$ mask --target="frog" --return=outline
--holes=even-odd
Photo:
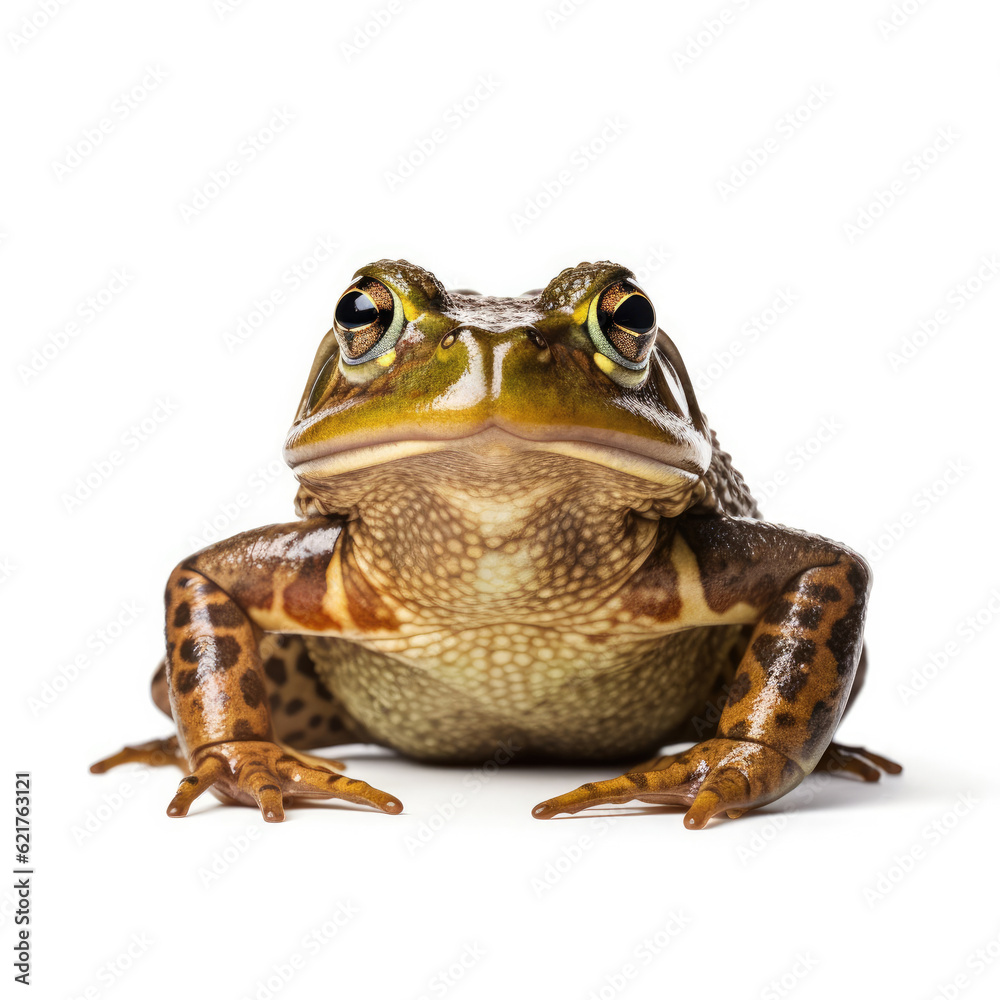
[[[176,725],[175,735],[125,747],[91,766],[96,774],[125,762],[178,765],[185,774],[166,812],[180,818],[207,789],[223,802],[257,808],[266,822],[279,822],[300,799],[335,799],[398,815],[401,799],[345,773],[344,763],[311,752],[361,743],[426,763],[469,765],[500,758],[526,764],[582,764],[613,773],[541,802],[531,812],[538,820],[631,801],[680,809],[688,830],[735,818],[785,796],[817,768],[869,783],[902,770],[896,762],[863,747],[837,744],[833,736],[865,677],[864,628],[872,575],[865,559],[843,543],[767,521],[698,404],[685,364],[632,270],[606,260],[564,269],[544,287],[511,297],[446,288],[432,272],[404,260],[383,259],[359,268],[335,306],[333,324],[319,343],[283,452],[297,482],[294,520],[238,533],[180,560],[165,585],[165,655],[152,679],[152,700]]]

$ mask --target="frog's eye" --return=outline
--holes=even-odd
[[[360,364],[383,355],[393,347],[401,334],[404,320],[403,309],[395,293],[387,286],[376,279],[365,276],[355,281],[353,285],[343,293],[335,309],[334,328],[344,362],[350,365]]]
[[[597,350],[619,365],[634,370],[645,368],[655,340],[657,328],[655,314],[652,304],[644,292],[630,280],[624,278],[607,287],[592,302],[588,317],[588,332]]]

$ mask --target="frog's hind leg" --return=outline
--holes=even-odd
[[[903,769],[901,765],[864,747],[831,742],[817,764],[816,770],[838,775],[851,776],[867,782],[879,781],[882,773],[899,774]],[[711,709],[725,704],[742,648],[737,644],[732,664],[728,664],[720,675],[720,681],[706,705],[705,718],[712,718]],[[667,743],[702,739],[705,723],[700,717],[687,722],[670,734]],[[638,772],[665,770],[685,756],[685,751],[659,755],[634,766],[633,770]],[[845,710],[846,714],[863,686],[867,664],[867,655],[864,647]]]
[[[349,714],[346,709],[321,680],[311,657],[301,636],[286,634],[265,634],[260,645],[260,654],[263,666],[273,729],[277,741],[298,751],[361,742],[370,742],[371,738]],[[309,760],[309,755],[298,753],[302,759]]]
[[[871,782],[880,780],[882,770],[890,775],[902,773],[902,765],[860,746],[850,746],[834,742],[829,745],[817,765],[816,771],[824,771],[834,774],[854,775],[864,781]]]
[[[134,746],[126,746],[117,752],[92,764],[89,769],[93,773],[102,773],[123,763],[140,763],[149,766],[161,766],[174,765],[178,767],[186,774],[189,770],[187,760],[180,751],[178,739],[176,735],[165,738],[156,739]]]
[[[835,742],[831,742],[816,766],[816,770],[838,775],[853,776],[867,782],[880,781],[882,771],[888,774],[900,774],[903,769],[901,765],[881,755],[868,750],[861,746],[851,746]],[[859,664],[845,709],[845,715],[855,700],[863,685],[867,668],[867,650],[863,645]]]

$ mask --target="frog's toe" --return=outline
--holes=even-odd
[[[691,829],[703,829],[713,817],[723,812],[731,819],[739,818],[753,802],[753,796],[748,778],[741,770],[735,767],[724,767],[711,772],[700,787],[684,817],[684,827]]]
[[[174,796],[167,808],[167,815],[174,817],[181,817],[186,816],[191,804],[205,791],[214,785],[222,776],[224,772],[224,765],[214,757],[210,757],[201,764],[195,772],[182,779]]]
[[[183,780],[167,810],[168,816],[183,817],[195,799],[210,787],[224,800],[258,807],[265,822],[282,822],[287,798],[333,798],[374,807],[386,813],[397,814],[404,808],[398,799],[362,781],[345,777],[331,769],[340,763],[292,751],[275,743],[259,741],[234,741],[210,745],[195,752],[196,766],[194,772]]]
[[[402,804],[394,797],[374,787],[363,781],[311,768],[303,769],[300,777],[296,779],[301,783],[295,793],[302,797],[321,798],[336,798],[358,804],[373,806],[381,811],[396,815],[403,810]]]
[[[817,764],[816,771],[853,775],[867,782],[879,781],[882,771],[890,774],[900,774],[903,766],[883,756],[870,751],[863,747],[831,743]]]
[[[312,767],[337,772],[346,770],[346,764],[341,761],[312,754],[294,748],[284,743],[280,740],[275,740],[276,744],[281,747],[286,755],[296,758],[303,763]]]
[[[532,810],[536,818],[547,819],[559,813],[573,813],[597,805],[638,801],[666,805],[688,805],[683,824],[689,829],[702,829],[714,816],[724,813],[731,818],[739,818],[747,809],[764,804],[782,795],[801,780],[802,771],[784,755],[762,744],[731,739],[714,739],[699,744],[684,752],[654,761],[650,770],[632,772],[610,780],[586,784],[572,792],[542,802]]]
[[[164,739],[157,739],[135,746],[127,746],[116,753],[100,760],[91,765],[89,769],[91,773],[103,773],[121,764],[128,763],[139,763],[151,766],[160,766],[175,765],[185,771],[189,770],[187,763],[179,748],[178,737],[175,735]]]
[[[531,814],[537,819],[548,819],[560,813],[572,814],[593,806],[623,803],[634,800],[638,800],[663,804],[685,804],[691,800],[692,792],[689,784],[683,780],[687,776],[687,768],[675,763],[676,771],[672,771],[670,767],[659,770],[631,772],[609,780],[587,783],[568,793],[546,800],[534,807]]]

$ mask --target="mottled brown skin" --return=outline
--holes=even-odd
[[[166,659],[153,680],[154,701],[177,722],[177,737],[125,749],[93,767],[99,771],[127,760],[177,764],[188,772],[167,811],[180,817],[208,787],[225,801],[254,805],[272,822],[295,797],[336,797],[399,813],[399,799],[336,772],[341,765],[304,752],[315,747],[370,741],[429,762],[481,761],[512,745],[521,761],[647,761],[615,779],[593,783],[535,806],[536,818],[629,799],[688,806],[685,825],[700,829],[716,814],[736,815],[782,796],[819,765],[869,780],[900,767],[872,753],[830,743],[858,682],[870,569],[851,549],[815,535],[766,523],[702,415],[676,348],[656,326],[651,307],[625,268],[602,262],[565,270],[542,291],[508,299],[446,291],[432,274],[405,262],[383,261],[359,270],[316,357],[285,452],[299,480],[298,521],[245,532],[188,557],[173,571],[166,589]],[[658,748],[689,737],[697,742],[684,753],[658,756]]]

